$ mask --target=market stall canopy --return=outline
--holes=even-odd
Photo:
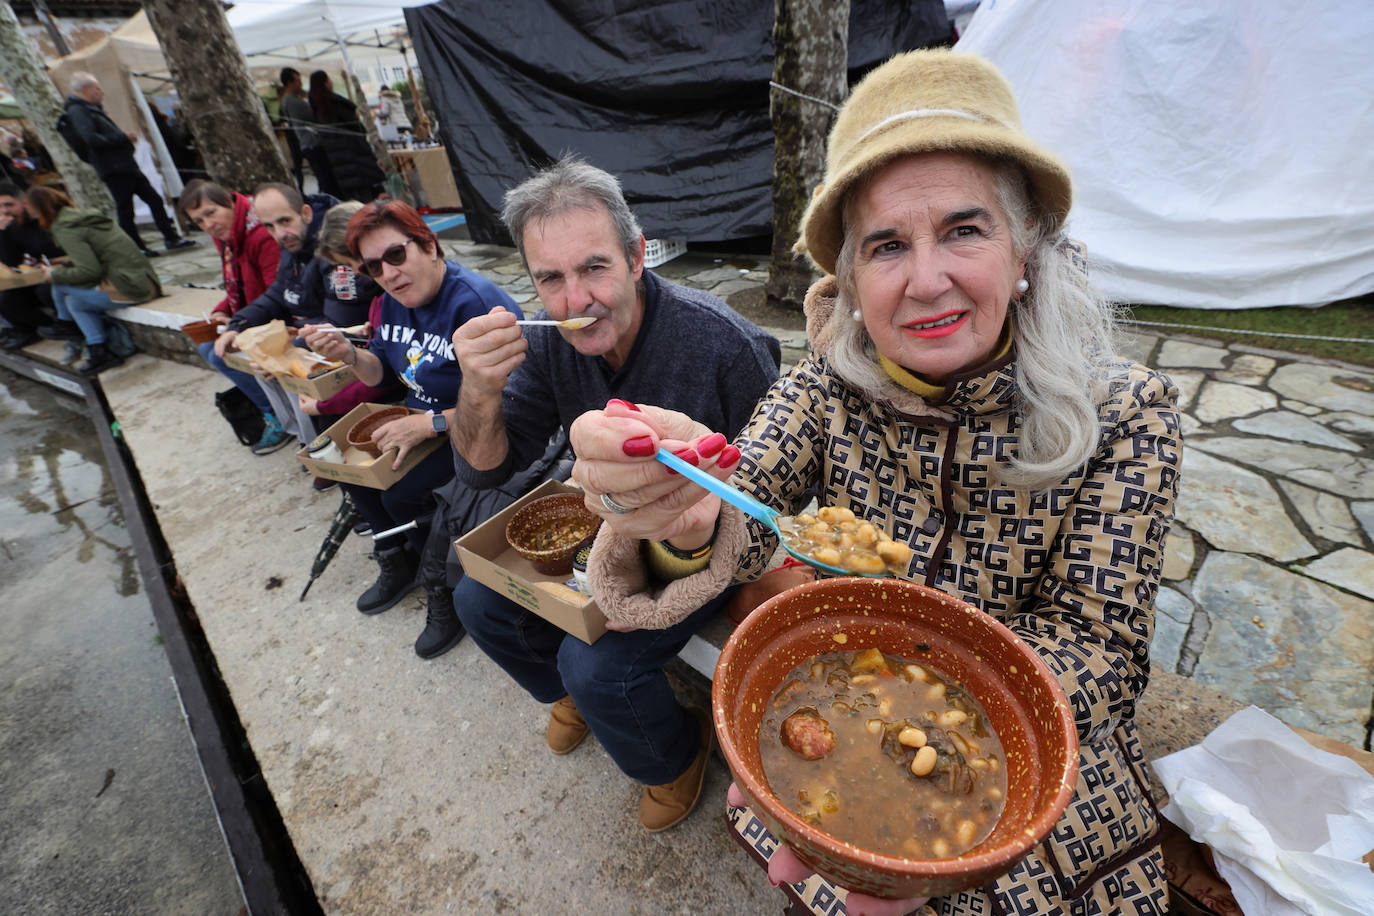
[[[404,24],[404,9],[425,4],[431,0],[369,0],[365,3],[358,0],[274,0],[267,2],[238,2],[228,13],[229,23],[244,54],[249,57],[301,46],[335,44],[336,40],[372,30],[380,30]],[[298,60],[311,59],[311,55],[292,58]]]
[[[992,60],[1012,82],[1029,134],[1069,162],[1077,194],[1068,231],[1086,244],[1097,285],[1118,301],[1218,309],[1321,304],[1374,291],[1374,57],[1374,20],[1367,0],[1333,0],[1318,4],[1267,4],[1244,0],[1127,0],[1107,5],[1087,0],[1004,0],[982,4],[955,48]]]

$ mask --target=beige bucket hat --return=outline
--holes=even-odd
[[[1026,169],[1034,199],[1053,218],[1056,228],[1062,226],[1072,203],[1072,182],[1067,168],[1057,157],[1035,144],[1022,128],[1018,108],[1009,83],[994,66],[981,58],[942,49],[913,51],[896,56],[872,71],[857,85],[841,109],[828,139],[825,180],[816,189],[803,217],[802,234],[795,248],[806,253],[823,271],[833,274],[842,239],[842,204],[847,191],[864,176],[902,155],[938,151],[968,151],[1015,160]]]

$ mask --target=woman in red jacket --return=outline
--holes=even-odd
[[[233,193],[213,182],[195,179],[185,187],[180,202],[182,209],[195,224],[211,236],[220,255],[226,296],[213,310],[210,320],[219,325],[225,325],[230,317],[263,293],[273,283],[282,251],[255,215],[250,197]],[[229,367],[216,353],[212,341],[198,345],[203,359],[237,386],[264,415],[265,427],[261,439],[251,447],[255,455],[267,454],[287,444],[290,439],[273,413],[270,403],[253,375]]]

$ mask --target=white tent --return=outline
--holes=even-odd
[[[353,36],[404,24],[404,8],[428,4],[430,0],[257,0],[236,3],[227,15],[239,46],[252,66],[261,63],[254,57],[274,52],[294,60],[308,60]],[[285,49],[294,49],[304,52],[293,56]]]
[[[985,0],[955,48],[995,62],[1015,88],[1027,131],[1070,163],[1076,187],[1070,234],[1086,243],[1097,285],[1118,301],[1222,309],[1288,305],[1317,305],[1374,291],[1374,54],[1374,5],[1367,0],[1290,0],[1284,3],[1226,0]]]

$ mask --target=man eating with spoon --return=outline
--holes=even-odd
[[[780,344],[713,296],[663,280],[644,267],[645,240],[615,177],[575,157],[567,157],[506,193],[502,216],[514,239],[549,321],[596,318],[584,327],[517,326],[518,315],[499,307],[458,327],[452,341],[464,377],[450,435],[458,455],[457,476],[472,487],[497,487],[541,455],[549,438],[587,410],[603,408],[608,401],[670,403],[692,416],[707,414],[726,435],[738,433],[779,371]],[[712,733],[704,711],[684,709],[677,701],[662,668],[721,607],[726,595],[702,603],[700,610],[670,628],[609,631],[590,647],[497,593],[465,577],[454,591],[454,608],[476,643],[538,701],[553,704],[546,739],[553,754],[569,754],[591,730],[624,774],[644,785],[639,807],[640,822],[651,832],[669,828],[688,816],[700,793]],[[727,466],[740,457],[722,434],[698,445],[702,456]],[[662,547],[655,560],[666,568],[702,560]],[[633,494],[620,494],[626,504],[606,502],[611,512],[633,509]],[[684,452],[680,457],[695,463],[701,456]]]

